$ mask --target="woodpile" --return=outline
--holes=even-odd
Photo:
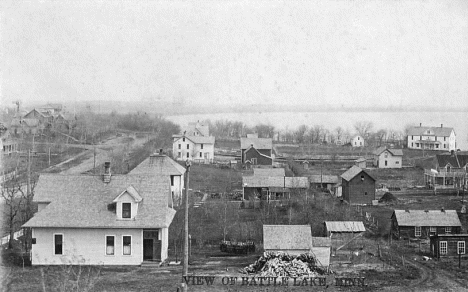
[[[312,277],[325,273],[325,269],[317,265],[317,262],[315,258],[312,254],[302,254],[298,256],[293,256],[280,252],[275,253],[273,252],[265,252],[256,262],[240,270],[241,273],[248,274],[257,274],[262,277],[301,277],[305,276]]]

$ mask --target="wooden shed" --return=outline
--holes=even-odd
[[[342,196],[344,200],[351,204],[357,204],[361,205],[368,204],[370,205],[375,198],[375,179],[362,169],[356,166],[353,166],[341,175],[342,181]]]

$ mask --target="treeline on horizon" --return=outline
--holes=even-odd
[[[292,143],[307,143],[311,144],[328,143],[335,143],[339,141],[347,144],[352,137],[358,134],[368,141],[368,145],[380,146],[385,141],[400,141],[404,140],[409,128],[414,125],[407,125],[404,130],[399,131],[392,129],[374,129],[373,123],[369,121],[364,121],[358,122],[353,125],[353,131],[340,127],[329,129],[322,125],[301,125],[294,129],[277,129],[273,126],[268,124],[259,124],[250,127],[240,121],[220,120],[212,121],[208,119],[203,121],[202,123],[209,126],[211,135],[223,139],[240,139],[248,134],[257,133],[259,138],[271,138],[277,141]]]

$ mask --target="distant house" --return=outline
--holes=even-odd
[[[354,147],[361,147],[365,146],[365,142],[363,137],[359,135],[354,136],[351,140],[351,146]]]
[[[214,152],[215,136],[195,136],[177,135],[173,135],[173,156],[176,160],[181,161],[185,161],[187,160],[204,163],[209,163],[213,162],[214,158]]]
[[[184,161],[188,160],[201,163],[211,163],[214,159],[214,152],[215,136],[210,136],[209,127],[198,122],[194,123],[190,123],[183,131],[182,134],[173,135],[173,158],[179,161]]]
[[[170,177],[170,185],[172,200],[175,207],[182,205],[182,193],[184,186],[184,176],[186,169],[178,163],[173,160],[169,157],[165,155],[161,151],[157,154],[153,154],[133,169],[127,174],[134,175],[143,175],[150,174],[158,177],[165,176]]]
[[[364,225],[362,221],[324,221],[324,236],[330,237],[331,241],[332,248],[337,248],[344,244],[352,239],[357,236],[361,236],[366,230]]]
[[[438,234],[430,237],[430,248],[432,257],[439,259],[442,258],[458,257],[459,256],[465,259],[467,256],[466,249],[468,245],[468,234]]]
[[[241,138],[241,163],[246,164],[248,163],[252,165],[273,165],[273,155],[272,151],[273,147],[272,140],[271,138],[255,138],[251,136],[246,138]]]
[[[449,127],[443,127],[442,123],[440,127],[423,127],[421,123],[419,127],[413,127],[409,128],[408,132],[407,141],[407,147],[410,149],[417,149],[440,150],[456,150],[456,135],[453,128]]]
[[[459,234],[461,231],[461,223],[455,210],[445,210],[394,210],[391,219],[392,222],[391,229],[393,236],[397,238],[427,238],[432,235],[441,234]]]
[[[356,166],[353,166],[341,175],[342,181],[342,198],[346,201],[351,204],[372,204],[372,201],[375,200],[375,179],[362,169]]]
[[[17,139],[12,136],[8,130],[7,130],[0,132],[0,149],[2,150],[2,154],[5,155],[10,155],[14,153],[18,152],[19,148]]]
[[[70,175],[42,174],[39,178],[35,191],[34,202],[38,203],[38,212],[23,227],[32,229],[32,241],[31,256],[33,265],[85,264],[90,265],[140,265],[145,261],[164,261],[168,255],[168,230],[176,211],[171,208],[170,180],[168,176],[157,176],[153,174],[137,175],[112,175],[108,164],[102,176],[84,175]]]
[[[334,185],[335,185],[340,182],[340,180],[338,176],[334,175],[323,175],[317,174],[319,175],[310,175],[308,176],[311,188],[316,188],[332,190]]]
[[[367,160],[363,157],[361,157],[355,160],[355,165],[358,167],[362,168],[366,168],[367,166]]]
[[[304,194],[309,188],[309,182],[307,177],[296,177],[274,176],[257,176],[243,176],[243,200],[254,199],[271,200],[284,197],[289,197],[291,193],[298,194]]]
[[[437,154],[435,161],[435,169],[426,169],[424,174],[426,185],[434,189],[445,188],[461,188],[464,184],[466,189],[468,186],[468,152],[466,151],[461,152],[455,151],[451,151],[451,153]]]
[[[377,148],[373,153],[373,157],[374,155],[373,162],[374,166],[378,168],[400,168],[402,167],[402,163],[403,153],[402,149],[388,149],[384,146]]]

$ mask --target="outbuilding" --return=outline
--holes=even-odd
[[[372,201],[375,200],[375,179],[362,169],[356,166],[353,166],[341,175],[342,181],[342,196],[344,200],[351,204],[357,204],[361,205],[368,204],[372,204]]]

